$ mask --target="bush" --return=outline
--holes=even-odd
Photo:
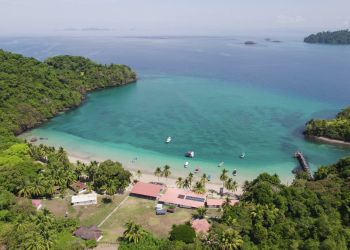
[[[182,224],[180,225],[173,225],[170,234],[170,240],[175,241],[175,240],[180,241],[187,243],[193,243],[196,236],[194,229],[189,225],[187,224]]]
[[[96,247],[97,247],[97,241],[95,240],[87,240],[86,239],[85,244],[88,249],[92,249]]]

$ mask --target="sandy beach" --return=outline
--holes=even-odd
[[[176,181],[178,177],[182,177],[184,178],[188,175],[182,175],[177,173],[170,176],[167,179],[163,177],[157,177],[150,171],[145,171],[144,168],[141,171],[142,174],[139,179],[135,173],[139,170],[128,167],[123,166],[127,169],[133,174],[133,179],[136,179],[143,182],[160,182],[164,183],[169,187],[176,187]],[[68,153],[67,151],[70,162],[75,163],[78,161],[85,163],[89,163],[94,160],[99,161],[103,160],[101,159],[92,159],[89,157],[81,157],[79,156],[80,155]],[[222,182],[221,182],[217,180],[213,180],[206,184],[206,189],[208,194],[212,193],[208,191],[210,190],[214,190],[218,192],[222,186]],[[240,182],[237,191],[232,194],[241,195],[242,193],[241,183]],[[194,182],[195,182],[200,179],[201,173],[194,175]],[[228,191],[225,188],[224,192]]]
[[[332,139],[324,137],[311,136],[307,136],[308,139],[313,141],[318,142],[326,143],[336,145],[348,147],[350,147],[350,142],[343,141],[339,140]]]

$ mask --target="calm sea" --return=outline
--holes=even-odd
[[[296,149],[304,152],[313,168],[323,164],[328,164],[350,154],[350,149],[308,142],[302,137],[301,132],[306,121],[313,117],[320,118],[332,117],[342,108],[350,104],[350,46],[311,45],[290,39],[275,43],[260,38],[214,37],[70,37],[63,38],[47,37],[43,38],[0,38],[0,48],[41,59],[60,54],[69,54],[87,56],[100,63],[121,63],[129,65],[137,71],[140,79],[137,83],[123,87],[96,92],[89,95],[86,103],[79,108],[58,117],[25,136],[47,137],[44,143],[63,146],[74,155],[92,159],[104,159],[109,158],[122,161],[126,166],[153,171],[155,167],[169,164],[175,173],[185,173],[198,167],[215,177],[219,172],[218,163],[225,162],[225,167],[231,170],[237,169],[239,179],[251,178],[263,171],[279,174],[284,181],[292,177],[291,171],[297,164],[292,156]],[[184,153],[189,150],[195,151],[195,158],[190,160],[184,158]],[[243,44],[247,39],[257,41],[256,45],[247,46]],[[172,144],[163,143],[169,135],[173,138]],[[190,161],[189,169],[183,169],[184,161]],[[247,155],[243,160],[238,157],[243,151]]]

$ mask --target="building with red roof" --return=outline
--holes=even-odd
[[[130,195],[144,198],[151,199],[156,199],[159,197],[161,190],[162,192],[163,187],[162,185],[154,184],[151,183],[137,182],[132,189],[130,193]]]
[[[191,224],[192,224],[192,228],[197,232],[195,233],[202,233],[207,234],[209,231],[211,226],[206,219],[195,219],[197,220],[193,220]]]
[[[204,207],[205,203],[205,196],[203,195],[192,192],[192,191],[175,188],[168,188],[164,194],[163,193],[159,199],[159,202],[170,205],[175,205],[180,207],[189,208],[193,208]]]

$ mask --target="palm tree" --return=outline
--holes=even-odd
[[[227,190],[232,191],[236,192],[235,191],[237,190],[238,186],[237,182],[235,180],[234,182],[232,178],[230,178],[226,180],[224,184],[224,186]]]
[[[228,174],[227,176],[228,170],[224,169],[223,168],[221,175],[220,174],[220,179],[223,183],[223,188],[225,184],[225,182],[228,178]]]
[[[183,185],[182,184],[183,188],[188,189],[192,186],[191,185],[189,179],[190,178],[186,178],[185,180],[184,178]]]
[[[137,170],[136,175],[138,179],[140,179],[142,175],[142,174],[141,170]]]
[[[187,178],[189,183],[189,187],[193,186],[192,185],[193,180],[194,176],[195,175],[191,172],[190,172]]]
[[[24,186],[21,190],[20,190],[18,194],[20,195],[18,196],[22,196],[27,198],[31,196],[32,194],[32,187],[29,185]]]
[[[242,237],[240,235],[236,230],[232,229],[228,229],[224,231],[220,235],[218,244],[219,242],[220,249],[227,250],[235,250],[240,249],[240,248],[243,243]]]
[[[204,207],[200,207],[196,209],[196,212],[195,217],[201,219],[203,219],[205,216],[207,212],[207,209]]]
[[[164,170],[162,172],[162,177],[163,175],[166,179],[166,183],[167,181],[168,176],[172,175],[171,174],[170,167],[169,165],[165,165],[164,168]]]
[[[160,167],[157,167],[154,173],[154,175],[158,177],[158,181],[159,183],[159,178],[162,174],[162,171]]]
[[[208,181],[208,177],[204,172],[203,174],[200,181],[201,182],[205,185]]]
[[[183,188],[184,186],[184,181],[182,177],[178,177],[176,181],[176,184],[178,188]]]
[[[203,183],[199,181],[197,182],[196,182],[193,188],[193,191],[200,194],[204,194],[205,192],[205,187]]]
[[[123,234],[123,238],[130,243],[138,243],[147,233],[141,226],[141,225],[136,224],[133,222],[129,222],[125,224],[126,229]]]

